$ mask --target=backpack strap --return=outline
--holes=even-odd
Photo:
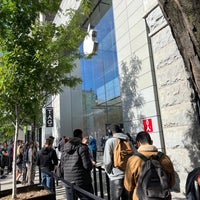
[[[146,161],[149,159],[147,157],[142,154],[138,152],[137,152],[133,155],[135,155],[141,158],[142,160]],[[153,156],[157,156],[156,157],[159,161],[161,158],[164,154],[164,153],[159,151],[156,155]]]
[[[164,153],[159,151],[157,154],[157,155],[159,162],[161,158],[164,154]]]
[[[137,152],[133,155],[135,155],[141,158],[142,160],[147,161],[149,159],[147,157],[142,154],[138,152]]]
[[[159,151],[157,154],[158,158],[161,159],[161,157],[165,154],[163,152]]]

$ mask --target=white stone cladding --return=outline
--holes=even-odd
[[[187,174],[192,168],[191,167],[192,164],[190,155],[188,150],[185,145],[186,136],[188,133],[192,125],[191,115],[195,117],[195,113],[191,101],[191,95],[193,91],[191,90],[190,85],[188,81],[188,76],[184,67],[184,64],[176,45],[174,38],[172,36],[169,26],[167,26],[159,7],[152,10],[146,18],[147,24],[150,28],[150,32],[149,34],[151,38],[156,76],[162,123],[165,142],[166,152],[170,157],[174,164],[175,169],[177,173],[177,180],[176,189],[180,188],[180,192],[183,193],[185,192],[185,186]]]
[[[139,131],[143,130],[143,119],[149,118],[152,119],[153,129],[152,137],[156,146],[160,149],[164,149],[162,133],[160,121],[160,115],[158,109],[158,104],[157,97],[155,94],[155,81],[153,77],[149,50],[146,29],[145,20],[143,19],[144,13],[144,9],[143,2],[135,0],[130,1],[126,0],[122,1],[118,0],[114,0],[113,3],[114,20],[115,24],[115,29],[117,48],[118,62],[121,86],[121,96],[123,109],[124,127],[127,132],[134,133],[136,134]],[[142,97],[143,101],[143,106],[136,106],[134,99],[135,94],[135,90],[129,90],[128,93],[124,85],[127,87],[131,87],[133,80],[131,77],[134,72],[133,68],[129,65],[127,70],[125,72],[122,66],[122,62],[126,62],[129,63],[132,56],[136,55],[141,63],[140,69],[137,75],[138,78],[136,82],[137,86],[137,95]]]

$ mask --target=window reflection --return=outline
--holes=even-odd
[[[122,123],[122,113],[120,97],[120,89],[117,59],[116,44],[114,28],[113,15],[112,6],[101,19],[95,27],[97,31],[98,50],[97,54],[90,59],[81,59],[80,63],[82,79],[83,81],[82,85],[83,97],[84,119],[84,127],[85,131],[90,132],[94,131],[99,135],[105,135],[105,128],[106,124],[115,123]],[[80,49],[83,50],[83,45],[81,45]]]

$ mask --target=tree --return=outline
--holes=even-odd
[[[194,90],[197,94],[197,98],[200,98],[200,14],[199,16],[200,10],[200,4],[199,0],[157,0],[169,25],[180,52],[184,61],[185,66],[190,75],[190,77]]]
[[[28,123],[35,125],[39,123],[41,110],[51,95],[55,95],[62,92],[62,86],[67,86],[72,87],[81,82],[81,78],[71,76],[70,74],[75,66],[74,61],[82,56],[77,49],[86,34],[80,25],[80,19],[87,17],[92,5],[90,0],[82,0],[79,12],[72,10],[65,13],[70,20],[68,24],[57,26],[51,21],[47,22],[42,22],[38,20],[40,14],[56,13],[59,8],[60,1],[48,0],[32,0],[28,1],[20,0],[2,0],[0,3],[0,52],[0,71],[1,75],[0,80],[0,110],[5,114],[3,115],[15,125],[15,136],[13,164],[13,188],[12,199],[16,198],[16,177],[15,173],[16,169],[16,151],[19,126]]]

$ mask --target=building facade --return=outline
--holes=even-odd
[[[185,69],[183,61],[169,27],[158,5],[156,0],[122,0],[124,1],[116,0],[99,1],[94,1],[95,6],[89,20],[83,24],[86,29],[89,24],[97,31],[98,50],[97,54],[90,59],[82,59],[76,63],[77,67],[73,73],[82,77],[83,83],[74,89],[69,88],[65,88],[63,93],[52,98],[51,105],[54,111],[54,126],[51,128],[43,127],[43,137],[53,134],[57,140],[64,135],[71,136],[73,129],[78,128],[83,129],[85,134],[94,134],[98,141],[107,134],[107,126],[112,123],[117,123],[121,124],[125,132],[129,132],[133,137],[138,131],[145,130],[150,133],[155,145],[161,150],[167,153],[174,164],[177,175],[175,190],[183,194],[185,191],[185,183],[188,172],[199,165],[200,161],[199,148],[199,119],[197,105],[193,98],[194,92],[188,80],[188,75]],[[69,8],[78,8],[81,1],[71,0],[63,0],[61,4],[62,10]],[[63,23],[67,20],[62,13],[58,13],[53,21],[58,24]],[[80,44],[80,51],[83,51],[83,44]]]

